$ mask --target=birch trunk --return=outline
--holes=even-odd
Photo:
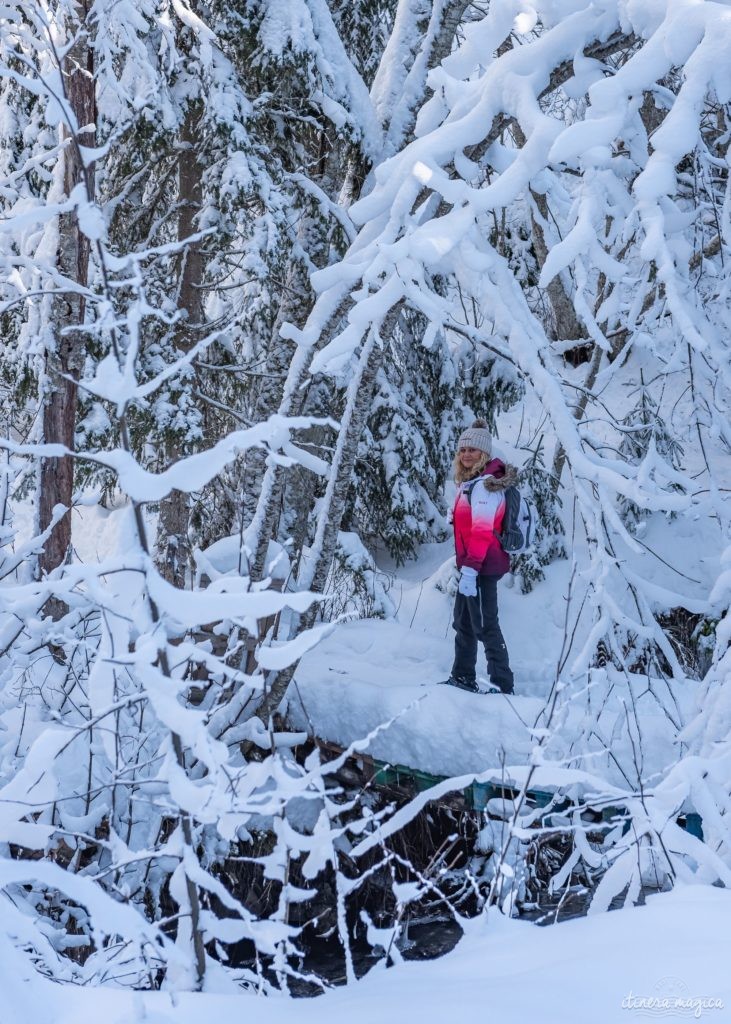
[[[348,387],[346,405],[326,492],[321,506],[316,533],[306,567],[298,579],[298,589],[320,594],[324,592],[334,556],[356,458],[358,446],[370,411],[377,375],[383,360],[383,347],[372,332],[364,343],[356,370]],[[265,724],[280,705],[297,667],[297,662],[278,673],[255,712]],[[315,602],[299,619],[292,633],[298,633],[313,626],[319,605]],[[380,334],[387,337],[393,330],[399,315],[399,307],[395,307],[386,315]]]
[[[265,365],[266,373],[260,377],[252,417],[252,422],[262,422],[280,409],[288,370],[294,355],[294,343],[280,337],[281,326],[288,321],[301,328],[311,301],[311,293],[307,271],[299,259],[293,258],[288,266],[283,299],[278,311],[269,339]],[[266,452],[261,449],[252,448],[247,450],[243,462],[241,509],[244,527],[251,522],[256,513],[263,480],[266,472]]]

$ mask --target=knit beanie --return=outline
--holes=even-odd
[[[460,449],[468,447],[479,449],[489,456],[491,452],[492,441],[486,420],[478,419],[473,422],[472,426],[464,430],[458,440],[457,448]]]

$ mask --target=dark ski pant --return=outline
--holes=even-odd
[[[454,610],[453,626],[456,632],[455,641],[455,656],[452,672],[452,677],[473,682],[475,679],[478,648],[478,642],[482,643],[485,649],[490,680],[504,692],[513,692],[513,674],[510,668],[507,650],[498,619],[497,596],[497,584],[500,576],[479,575],[476,580],[477,586],[477,596],[468,598],[457,592]]]

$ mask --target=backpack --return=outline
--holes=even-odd
[[[512,485],[505,489],[504,495],[506,507],[500,535],[500,541],[504,551],[511,555],[516,555],[527,551],[532,547],[534,526],[536,518],[533,506],[521,493],[517,486]]]
[[[533,533],[536,517],[534,507],[530,501],[524,497],[517,486],[511,484],[503,493],[506,507],[499,538],[503,550],[510,555],[516,555],[531,550],[533,543]],[[468,502],[472,505],[472,492],[474,485],[480,480],[479,476],[465,492]]]

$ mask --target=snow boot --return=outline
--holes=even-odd
[[[440,681],[440,685],[450,685],[474,693],[480,693],[476,680],[471,680],[450,676],[448,679]]]
[[[497,683],[484,677],[479,677],[478,682],[479,692],[486,694],[496,694],[513,695],[514,691],[513,684],[509,682]]]
[[[504,689],[494,683],[490,683],[478,691],[481,693],[487,695],[491,694],[506,695],[514,695],[514,691],[512,687],[509,689]]]

